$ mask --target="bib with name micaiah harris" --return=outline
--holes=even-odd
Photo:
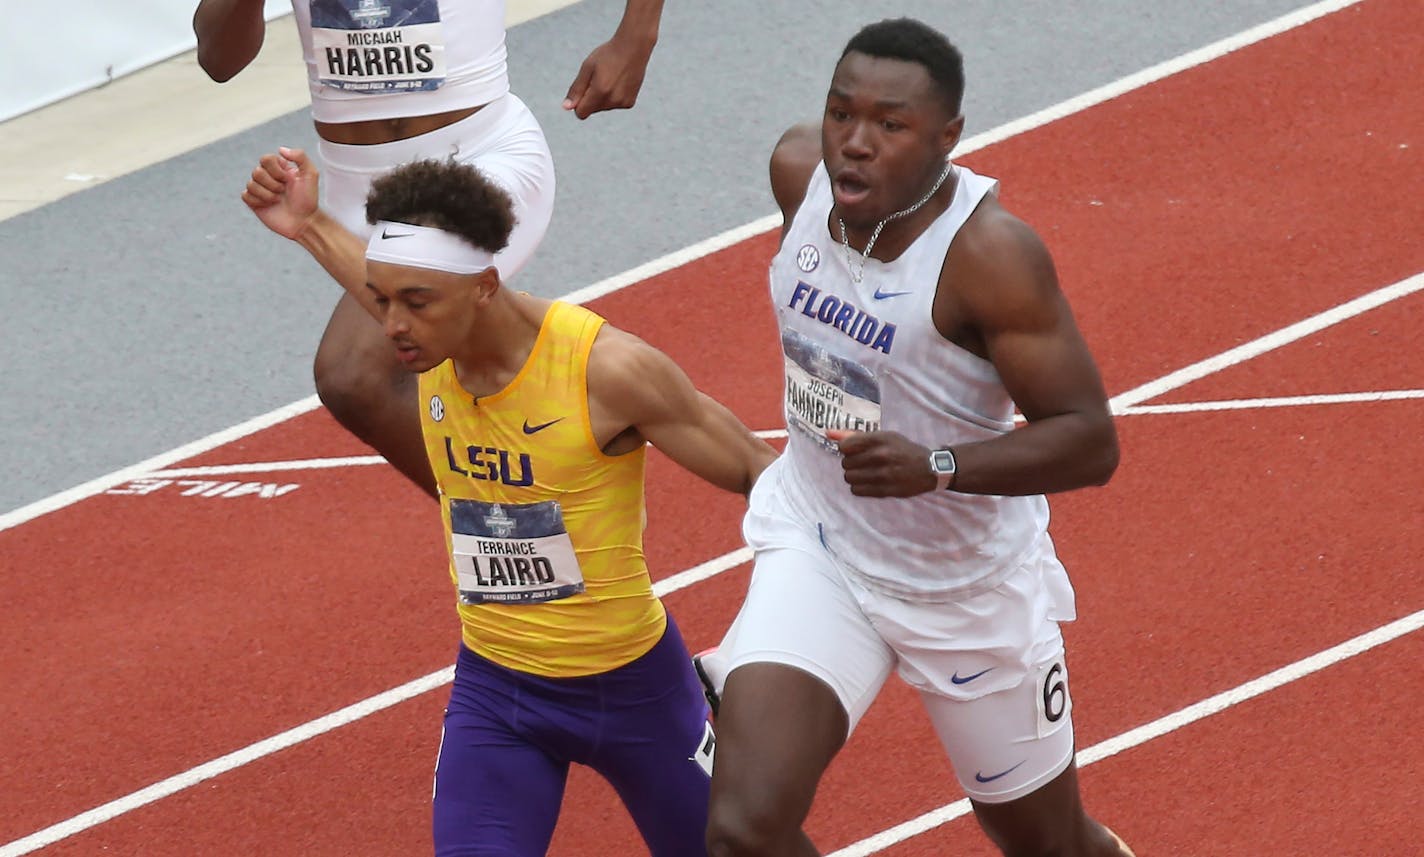
[[[645,450],[609,457],[598,447],[590,423],[586,378],[589,353],[604,319],[581,307],[557,301],[549,308],[525,365],[502,391],[476,399],[462,387],[450,359],[420,376],[421,419],[426,448],[438,485],[463,640],[474,653],[512,669],[549,677],[570,677],[607,672],[642,656],[661,638],[667,621],[663,606],[653,594],[643,552]]]

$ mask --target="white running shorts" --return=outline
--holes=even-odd
[[[757,556],[747,598],[716,654],[715,673],[721,676],[748,663],[771,662],[792,666],[816,676],[833,690],[848,714],[852,732],[893,669],[918,692],[967,795],[984,803],[1004,803],[1031,793],[1064,771],[1073,757],[1074,742],[1064,649],[1058,623],[1074,617],[1073,592],[1048,540],[995,588],[956,602],[910,602],[872,589],[835,561],[819,542],[816,523],[802,521],[783,501],[772,468],[755,487],[743,532]]]
[[[428,133],[384,144],[350,145],[319,141],[318,148],[322,163],[321,190],[323,207],[344,226],[364,239],[371,233],[365,217],[365,201],[372,181],[395,167],[418,159],[452,159],[475,166],[512,195],[516,220],[508,246],[494,258],[501,277],[508,280],[527,262],[547,231],[552,214],[555,194],[555,175],[552,157],[539,122],[519,98],[511,93],[500,97],[465,119]]]

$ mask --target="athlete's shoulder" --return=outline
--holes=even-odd
[[[588,379],[590,394],[605,392],[607,388],[614,388],[615,392],[636,385],[640,376],[667,358],[663,353],[634,334],[605,322],[601,326],[590,350],[588,361]]]
[[[783,214],[785,222],[790,222],[803,200],[812,175],[822,160],[820,129],[819,123],[801,123],[791,127],[782,135],[773,150],[770,161],[770,177],[773,194]]]
[[[1057,276],[1049,249],[1041,237],[1030,225],[1003,206],[994,194],[988,194],[981,202],[951,243],[942,274],[941,289],[951,283],[956,304],[983,329],[1013,327],[1016,319],[1027,322],[1061,299]]]
[[[1046,277],[1055,282],[1051,255],[1045,242],[1033,227],[1003,206],[994,194],[987,194],[957,235],[949,250],[949,262],[991,283],[1001,279],[1042,281]]]
[[[692,386],[685,373],[667,354],[633,334],[609,324],[603,324],[589,354],[587,374],[587,388],[590,401],[599,403],[610,413],[629,426],[635,426],[651,416],[684,406]]]

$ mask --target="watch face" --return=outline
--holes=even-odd
[[[947,450],[935,450],[932,455],[932,466],[935,471],[939,473],[952,473],[955,469],[955,461],[952,453]]]

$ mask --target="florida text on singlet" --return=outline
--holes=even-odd
[[[992,364],[947,341],[933,325],[932,306],[948,249],[958,231],[997,182],[955,165],[952,204],[894,261],[867,260],[859,284],[851,277],[845,249],[829,229],[833,194],[823,165],[818,167],[770,269],[770,288],[783,344],[785,416],[789,432],[788,448],[771,473],[837,559],[875,586],[901,596],[951,598],[994,585],[1046,538],[1047,504],[1043,497],[998,497],[940,491],[909,498],[861,498],[848,493],[837,448],[826,437],[827,430],[894,431],[931,448],[985,439],[1013,430],[1013,404]]]
[[[330,122],[345,122],[432,114],[490,103],[509,91],[503,0],[292,0],[304,52],[315,120]]]
[[[667,616],[651,588],[641,542],[644,517],[644,449],[609,457],[598,447],[590,424],[586,378],[587,358],[604,320],[581,307],[555,301],[547,313],[530,356],[515,378],[499,393],[474,399],[460,384],[451,360],[419,376],[419,390],[425,446],[438,483],[463,640],[473,652],[512,669],[553,677],[595,674],[614,669],[646,653],[663,634]]]

